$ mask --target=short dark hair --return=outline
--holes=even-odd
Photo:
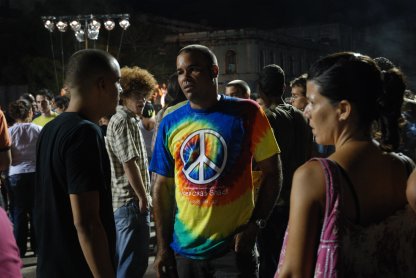
[[[51,91],[50,90],[46,88],[44,88],[37,90],[35,93],[35,97],[39,95],[42,96],[44,96],[47,100],[51,101],[53,99],[53,95]]]
[[[191,45],[189,45],[184,47],[178,52],[178,56],[182,53],[189,53],[196,52],[201,54],[206,60],[209,66],[216,65],[218,65],[218,62],[216,56],[212,51],[212,50],[207,47],[203,45],[195,44]]]
[[[241,89],[243,93],[247,93],[249,96],[251,92],[251,90],[248,84],[248,83],[243,80],[233,80],[226,84],[226,87],[230,87],[233,86],[237,87]]]
[[[86,49],[75,52],[70,58],[67,66],[66,77],[64,84],[70,88],[74,88],[75,87],[81,90],[81,91],[87,89],[95,81],[96,77],[102,74],[106,74],[114,71],[113,62],[117,60],[111,55],[104,51],[96,49]]]
[[[306,96],[306,88],[307,74],[302,74],[301,76],[297,77],[290,82],[290,86],[291,88],[296,87],[294,86],[301,87],[303,90],[303,95]]]
[[[68,108],[69,102],[69,98],[65,96],[55,96],[54,99],[55,105],[59,108],[65,110]]]
[[[266,96],[271,97],[281,97],[284,92],[285,78],[285,74],[282,68],[275,64],[271,64],[264,67],[259,74],[258,80],[257,81],[260,89]]]
[[[24,94],[19,98],[22,99],[29,101],[32,105],[32,103],[36,102],[35,97],[30,93],[26,93]]]

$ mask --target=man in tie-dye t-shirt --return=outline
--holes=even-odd
[[[176,61],[179,84],[189,102],[164,117],[160,125],[150,166],[150,170],[158,175],[153,189],[154,213],[156,226],[158,250],[154,265],[159,276],[200,277],[211,277],[219,275],[230,277],[257,277],[257,266],[254,245],[258,230],[264,227],[281,187],[281,168],[279,155],[280,151],[266,116],[255,102],[218,95],[217,90],[218,65],[216,57],[209,48],[199,45],[190,45],[180,50]],[[257,200],[254,199],[251,166],[253,157],[264,173]]]

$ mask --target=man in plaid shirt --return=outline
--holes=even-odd
[[[150,221],[149,206],[151,201],[149,192],[150,182],[148,170],[148,161],[145,144],[139,127],[139,123],[146,99],[153,91],[156,85],[156,79],[146,70],[136,67],[130,68],[126,67],[121,69],[121,83],[123,90],[121,97],[122,105],[117,107],[116,114],[112,116],[107,128],[106,145],[109,154],[111,166],[113,205],[116,227],[117,243],[116,241],[117,277],[142,277],[146,271],[148,263],[149,229]]]

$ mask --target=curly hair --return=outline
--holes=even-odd
[[[123,89],[123,94],[122,92],[121,97],[129,97],[133,93],[139,93],[144,95],[142,96],[148,97],[155,90],[157,83],[153,75],[146,70],[136,66],[131,68],[129,67],[123,67],[121,70],[121,78],[120,83]]]

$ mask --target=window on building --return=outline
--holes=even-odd
[[[236,52],[232,50],[228,50],[226,53],[225,61],[226,63],[226,72],[227,74],[236,73]]]

